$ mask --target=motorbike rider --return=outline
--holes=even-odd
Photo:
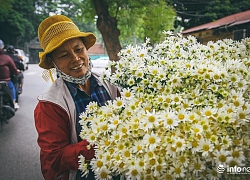
[[[10,45],[6,48],[6,54],[10,56],[14,62],[18,70],[19,68],[20,72],[18,76],[12,78],[12,80],[16,88],[16,94],[17,92],[16,98],[17,96],[17,103],[18,101],[18,94],[21,94],[22,90],[23,83],[23,79],[24,77],[22,72],[25,70],[24,65],[22,62],[22,61],[19,56],[16,55],[14,46]]]
[[[12,75],[14,75],[18,76],[20,70],[17,69],[15,65],[13,60],[9,57],[11,56],[6,55],[4,51],[4,44],[2,40],[0,38],[0,81],[4,81],[7,82],[8,87],[10,88],[12,93],[12,97],[15,109],[18,109],[19,107],[18,103],[16,101],[16,90],[14,85],[12,81],[11,80]]]

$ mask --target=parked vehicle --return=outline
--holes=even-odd
[[[94,60],[90,60],[92,61],[93,67],[98,68],[103,68],[107,67],[108,64],[110,60],[109,61],[109,57],[101,57]]]
[[[26,53],[21,49],[16,49],[14,50],[18,53],[17,54],[20,58],[21,59],[23,60],[23,63],[26,70],[28,69],[29,57],[29,55],[28,54],[24,54]]]
[[[7,123],[9,122],[7,121],[15,115],[15,111],[12,96],[11,91],[7,85],[8,84],[4,81],[0,81],[0,131],[2,130],[2,126]]]

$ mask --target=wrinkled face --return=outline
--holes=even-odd
[[[52,60],[60,70],[66,74],[76,78],[77,77],[83,76],[87,71],[89,60],[86,48],[81,39],[79,38],[74,38],[64,42],[61,46],[54,50],[51,55],[50,60]]]

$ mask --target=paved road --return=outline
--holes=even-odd
[[[24,81],[23,92],[19,98],[20,109],[17,110],[15,116],[9,120],[9,124],[4,125],[3,129],[0,133],[0,180],[43,180],[40,170],[39,153],[39,149],[36,142],[37,138],[37,134],[35,129],[33,115],[33,111],[35,107],[37,102],[36,97],[47,89],[51,84],[44,81],[41,76],[42,69],[36,65],[30,64],[28,70],[24,72]]]
[[[23,92],[20,96],[19,100],[20,108],[12,119],[10,119],[9,124],[4,125],[2,132],[0,132],[0,180],[43,180],[40,169],[39,152],[39,148],[37,144],[37,133],[35,129],[33,115],[33,111],[37,103],[36,97],[43,92],[45,92],[52,83],[45,82],[41,77],[42,69],[35,64],[30,64],[28,70],[24,72],[24,83]],[[99,68],[93,70],[101,72],[103,70]]]

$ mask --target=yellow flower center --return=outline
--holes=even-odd
[[[138,165],[141,167],[144,167],[144,162],[143,161],[139,161]]]
[[[201,164],[197,162],[198,163],[194,163],[194,169],[196,170],[200,170],[201,166]]]
[[[127,128],[124,127],[121,129],[122,133],[125,133],[123,134],[127,133]]]
[[[118,107],[122,105],[122,101],[117,101],[116,104]]]
[[[124,154],[125,157],[130,157],[130,152],[129,151],[125,151]]]
[[[182,146],[182,142],[178,141],[176,144],[177,149],[178,148],[181,148]]]
[[[90,138],[91,141],[94,141],[95,139],[95,135],[91,135]]]
[[[181,172],[181,168],[177,167],[175,169],[175,173],[177,174],[181,174],[182,170]]]
[[[206,116],[211,116],[212,114],[210,110],[207,110],[205,113]]]
[[[217,80],[221,77],[217,74],[215,74],[214,77],[215,80]]]
[[[184,156],[180,156],[179,159],[181,163],[185,163],[186,162],[186,158]]]
[[[132,125],[134,130],[138,129],[139,125],[138,124],[134,124]]]
[[[199,133],[200,131],[200,129],[198,128],[194,128],[194,133]]]
[[[172,99],[176,102],[179,102],[179,97],[174,97],[174,99]]]
[[[225,146],[226,145],[228,144],[228,141],[225,139],[223,139],[222,142]]]
[[[204,124],[203,127],[204,132],[205,131],[208,130],[209,126],[208,128],[208,125]]]
[[[121,150],[125,147],[124,146],[123,144],[119,144],[118,147],[119,150]]]
[[[148,117],[148,121],[150,122],[154,122],[155,121],[155,117],[151,115],[151,116]]]
[[[137,148],[138,151],[142,150],[142,146],[138,145]]]
[[[173,120],[171,119],[167,119],[167,123],[168,125],[172,125],[173,124]]]
[[[152,166],[156,164],[156,160],[154,159],[150,159],[149,163],[151,164],[149,165],[153,165]]]
[[[153,70],[152,72],[155,76],[156,75],[158,71],[157,70]]]
[[[149,152],[147,153],[149,158],[152,158],[153,157],[153,153],[151,152]]]
[[[189,117],[190,120],[194,120],[195,119],[195,115],[193,114],[192,113]]]
[[[210,138],[212,142],[215,142],[217,138],[216,137],[215,135],[212,135]]]
[[[238,158],[240,155],[239,151],[234,151],[233,150],[232,155],[234,158]]]
[[[246,114],[244,113],[239,113],[239,118],[241,119],[245,119],[246,118]]]
[[[185,108],[186,110],[189,106],[189,104],[185,103],[183,105],[184,110]]]
[[[135,111],[136,107],[135,105],[131,105],[130,107],[133,111],[134,109]]]
[[[219,161],[224,162],[226,162],[226,158],[227,159],[225,155],[221,154],[223,155],[221,155],[218,157]]]
[[[108,127],[105,123],[102,127],[102,130],[106,131],[108,128]]]
[[[233,104],[237,107],[241,104],[240,103],[239,101],[235,101]]]
[[[211,173],[213,177],[218,177],[218,175],[217,171],[213,170],[212,169]]]
[[[161,165],[157,165],[156,167],[156,171],[160,172],[162,170],[162,166]]]
[[[229,166],[231,167],[238,166],[238,164],[235,160],[231,160],[233,161],[230,161]]]
[[[108,176],[109,175],[105,172],[101,172],[100,177],[104,179],[106,179]]]
[[[192,144],[193,147],[197,147],[198,146],[198,142],[197,141],[193,141]]]
[[[97,165],[98,168],[101,168],[103,166],[103,162],[101,161],[97,161],[96,165]]]
[[[176,148],[175,147],[171,147],[171,151],[175,152],[176,150]]]
[[[131,175],[133,176],[137,176],[138,175],[138,171],[135,169],[131,171]]]
[[[175,77],[172,81],[173,83],[177,83],[178,81]]]
[[[107,139],[105,142],[106,147],[107,146],[111,145],[110,144],[110,143]]]
[[[148,140],[150,144],[154,144],[156,141],[156,139],[154,137],[150,137],[149,140]]]
[[[169,174],[168,173],[165,177],[166,180],[172,180],[173,179],[171,175]]]
[[[109,156],[106,156],[106,160],[109,161],[111,160],[111,156],[107,155]]]
[[[202,149],[205,151],[209,151],[209,145],[205,144],[206,145],[203,145]]]
[[[181,121],[182,120],[185,118],[184,114],[179,114],[178,117]]]
[[[125,91],[124,96],[128,98],[129,97],[131,97],[131,93],[130,92],[126,92]]]
[[[119,134],[115,134],[117,135],[114,135],[114,139],[117,140],[119,140],[120,137]]]
[[[118,155],[115,157],[116,161],[119,161],[120,160],[120,156]]]

